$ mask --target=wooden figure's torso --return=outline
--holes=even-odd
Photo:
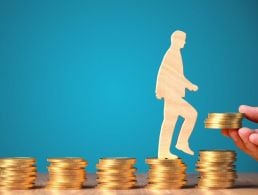
[[[185,89],[186,87],[184,81],[183,63],[180,51],[176,51],[171,49],[168,49],[162,61],[159,71],[157,81],[157,88],[161,89],[162,92],[163,90],[163,98],[166,99],[175,99],[181,98],[185,96]]]

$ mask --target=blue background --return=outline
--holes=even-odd
[[[14,1],[0,0],[0,156],[32,156],[37,158],[40,172],[46,172],[46,158],[60,156],[82,156],[89,161],[88,171],[95,172],[95,165],[100,157],[113,156],[127,156],[136,157],[138,161],[137,166],[140,172],[148,171],[143,159],[157,155],[158,138],[163,115],[163,103],[155,98],[155,85],[157,72],[163,56],[170,44],[170,34],[177,29],[187,32],[187,43],[183,51],[185,75],[193,82],[199,85],[198,93],[188,93],[186,99],[198,109],[199,113],[197,124],[189,142],[195,151],[195,156],[189,156],[171,147],[172,151],[181,157],[188,166],[188,172],[193,172],[199,149],[232,149],[238,152],[237,167],[239,171],[258,171],[258,163],[236,148],[231,140],[222,136],[218,130],[209,130],[204,128],[203,121],[209,112],[237,111],[240,104],[258,105],[257,75],[258,71],[258,1],[221,0],[217,1],[157,1],[127,1],[123,0],[111,1],[24,1],[20,0]],[[247,126],[255,127],[255,125],[245,122]],[[178,128],[174,136],[178,135]],[[183,120],[179,120],[179,126]]]

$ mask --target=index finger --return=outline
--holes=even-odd
[[[239,112],[242,113],[244,113],[246,118],[254,122],[258,123],[258,107],[254,107],[243,105],[242,104],[239,108]]]

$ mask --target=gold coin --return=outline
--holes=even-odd
[[[200,176],[218,176],[223,177],[228,175],[232,176],[230,175],[234,176],[238,176],[237,175],[236,171],[228,172],[229,171],[224,172],[226,171],[215,171],[217,172],[206,171],[208,172],[200,173]]]
[[[175,170],[177,172],[184,172],[186,169],[186,167],[166,167],[160,166],[158,167],[154,167],[156,168],[151,167],[151,170],[157,172],[165,172]]]
[[[50,176],[49,179],[49,181],[69,181],[74,182],[72,181],[76,182],[81,181],[86,181],[87,177],[75,177],[71,176],[67,177],[54,176]]]
[[[24,183],[20,183],[16,182],[17,183],[0,183],[0,187],[30,187],[35,185],[35,182],[32,182],[28,183],[30,182],[25,183],[24,181]]]
[[[74,163],[78,162],[78,163],[82,162],[86,162],[83,158],[77,157],[65,157],[63,158],[48,158],[47,161],[51,163],[70,163],[68,162]]]
[[[218,129],[238,129],[242,127],[243,126],[239,124],[233,125],[228,125],[214,124],[205,124],[205,128]]]
[[[117,165],[101,164],[102,165],[97,164],[96,167],[98,169],[104,170],[109,169],[115,169],[126,170],[132,168],[132,164],[122,164],[118,166]]]
[[[205,123],[240,123],[242,122],[242,118],[218,118],[212,117],[214,118],[209,118],[205,119]]]
[[[182,160],[180,158],[170,159],[153,158],[146,158],[145,161],[147,164],[159,164],[157,165],[164,164],[175,164],[173,163],[178,164],[183,164]]]
[[[69,169],[67,170],[72,170],[77,169],[75,170],[82,169],[83,170],[87,167],[83,165],[62,165],[64,164],[55,165],[51,164],[50,166],[47,166],[54,169],[64,170]]]
[[[232,167],[231,169],[230,167],[224,168],[219,168],[221,169],[214,167],[213,167],[197,168],[199,167],[196,168],[206,171],[205,170],[207,171],[202,174],[224,174],[229,173],[227,174],[236,173],[236,170]]]
[[[158,175],[154,176],[156,175],[148,175],[148,182],[159,182],[163,181],[166,182],[175,181],[179,181],[186,180],[186,175],[179,175],[174,177],[161,175],[160,176]]]
[[[23,177],[25,178],[19,177],[0,177],[0,183],[5,182],[22,182],[20,183],[24,182],[28,182],[35,181],[36,179],[36,177],[25,177],[27,178]]]
[[[134,187],[136,184],[136,182],[134,181],[132,182],[125,182],[127,183],[117,182],[118,183],[114,182],[104,183],[99,183],[97,184],[97,188],[106,189],[125,189]]]
[[[49,168],[58,170],[62,171],[60,170],[85,170],[85,166],[73,166],[75,165],[69,166],[54,166],[50,165],[52,166],[48,166]]]
[[[220,181],[216,180],[199,180],[198,185],[207,186],[213,187],[218,186],[227,186],[232,185],[234,184],[234,180],[225,181],[221,181],[220,179]]]
[[[217,155],[221,156],[235,156],[236,154],[234,151],[230,150],[200,150],[199,153],[200,156],[205,155],[219,156]]]
[[[136,179],[136,175],[134,174],[127,176],[129,175],[110,175],[106,174],[108,175],[97,175],[97,179],[113,180],[124,180],[122,179],[129,180],[134,180]]]
[[[20,163],[35,163],[36,161],[36,159],[35,158],[27,157],[13,157],[11,158],[0,158],[0,163],[15,163],[19,162]]]
[[[107,177],[120,178],[122,178],[135,177],[135,174],[130,173],[116,174],[101,173],[99,173],[97,172],[96,174],[98,178],[100,178],[105,177],[103,178]]]
[[[206,122],[205,125],[206,126],[217,126],[221,127],[219,126],[226,127],[237,127],[242,126],[242,123],[224,123],[220,122],[216,123],[210,123]]]
[[[119,185],[121,186],[114,186],[104,185],[98,184],[96,187],[97,189],[102,190],[124,190],[131,189],[135,187],[134,185],[123,186]]]
[[[239,112],[235,113],[209,113],[208,116],[209,118],[216,117],[222,117],[223,118],[228,117],[239,118],[243,118],[245,115],[242,113],[237,113]]]
[[[218,186],[212,186],[214,187],[210,186],[200,185],[198,183],[197,187],[200,189],[214,190],[219,189],[224,189],[231,188],[234,186],[232,185]]]
[[[178,185],[178,184],[182,185],[186,183],[186,181],[184,180],[176,180],[172,181],[160,182],[149,182],[148,185]]]
[[[108,165],[108,164],[110,165],[123,164],[125,163],[126,165],[126,163],[130,164],[134,164],[136,163],[136,159],[135,158],[121,157],[118,157],[114,158],[101,158],[99,161],[99,165],[104,164]]]
[[[81,182],[82,184],[84,180],[72,180],[72,178],[69,179],[71,180],[50,180],[49,179],[48,184],[54,185],[58,185],[56,184],[61,185],[81,185]]]
[[[185,184],[186,183],[180,183],[176,184],[147,184],[146,187],[147,189],[154,190],[170,189],[178,189],[182,188]]]
[[[47,184],[46,188],[53,189],[81,189],[83,185],[82,184],[78,185],[65,185],[51,184]]]
[[[136,177],[132,177],[124,178],[125,177],[121,178],[106,178],[100,177],[96,179],[98,182],[99,183],[123,183],[136,182],[136,180],[137,182]]]
[[[15,167],[19,168],[17,167],[22,168],[27,168],[31,167],[35,165],[34,163],[28,163],[24,164],[26,163],[16,162],[18,163],[11,163],[13,164],[9,163],[8,164],[6,163],[0,163],[0,168],[17,168]]]
[[[23,178],[25,177],[36,176],[37,174],[36,172],[32,172],[28,173],[30,172],[26,173],[18,172],[19,173],[15,172],[2,172],[1,174],[0,172],[0,177],[19,177]]]
[[[34,185],[28,185],[26,186],[0,186],[0,190],[25,190],[30,189],[34,187]]]
[[[198,160],[196,164],[196,166],[207,167],[215,166],[220,167],[230,167],[235,166],[234,163],[236,157],[231,158],[232,160],[233,161],[228,161],[224,162],[226,161],[221,162],[217,162],[211,161],[214,159],[210,159],[210,161],[202,161]]]
[[[86,170],[84,168],[74,169],[66,169],[58,167],[54,167],[50,166],[46,168],[50,171],[59,172],[83,172]]]
[[[37,171],[36,167],[34,166],[30,166],[28,167],[0,167],[0,174],[2,170],[3,171],[11,171],[26,172],[30,172],[35,171],[33,172]]]
[[[103,169],[98,169],[98,170],[97,172],[101,174],[103,173],[106,174],[104,173],[115,174],[125,174],[123,173],[129,174],[134,173],[138,170],[137,169],[133,167],[133,168],[128,169],[126,170],[122,169],[122,170],[118,168],[116,169],[108,169],[110,170],[106,169],[102,170]]]

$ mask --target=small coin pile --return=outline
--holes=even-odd
[[[114,189],[118,190],[134,188],[137,182],[136,177],[136,169],[134,166],[136,162],[136,158],[127,158],[122,157],[118,158],[101,158],[96,166],[97,170],[97,188],[102,189],[110,189],[110,190]]]
[[[15,158],[0,158],[0,189],[7,190],[23,190],[33,188],[35,183],[37,171],[35,165],[36,161],[34,158],[24,157],[17,157]]]
[[[209,112],[208,117],[205,121],[205,128],[220,129],[237,129],[242,127],[242,119],[244,118],[244,114],[240,113],[210,113]]]
[[[196,169],[199,173],[199,177],[198,186],[200,188],[208,189],[212,189],[229,188],[233,186],[237,176],[234,163],[236,159],[236,154],[234,151],[226,150],[214,150],[206,151],[204,150],[199,152],[199,160],[196,165]]]
[[[169,159],[148,158],[144,161],[149,165],[150,168],[148,172],[148,183],[145,188],[156,190],[167,189],[178,189],[183,187],[186,183],[186,165],[182,162],[181,158]]]
[[[86,174],[85,167],[87,166],[87,162],[82,158],[78,158],[70,157],[68,158],[49,158],[48,161],[50,164],[48,167],[49,175],[49,179],[48,183],[46,187],[50,189],[61,189],[59,190],[66,189],[78,189],[82,188],[84,183],[86,180]]]

